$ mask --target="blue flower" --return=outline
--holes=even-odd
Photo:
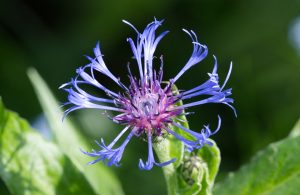
[[[212,135],[219,131],[221,124],[221,119],[218,115],[218,125],[215,131],[211,131],[209,126],[204,126],[200,132],[193,131],[184,127],[180,123],[179,116],[183,114],[185,109],[196,106],[209,103],[219,103],[224,104],[235,110],[231,103],[233,103],[233,99],[229,97],[231,94],[231,89],[224,89],[232,70],[232,65],[231,63],[226,79],[220,87],[219,80],[217,71],[218,65],[216,57],[214,55],[215,63],[212,72],[207,74],[209,77],[207,81],[189,90],[183,91],[179,90],[177,94],[173,93],[172,89],[176,81],[188,70],[193,66],[205,59],[208,53],[208,48],[199,42],[196,35],[193,31],[183,30],[191,38],[193,46],[193,51],[190,58],[177,75],[170,79],[168,84],[163,84],[163,60],[161,56],[161,62],[159,70],[153,69],[153,60],[155,51],[158,44],[169,31],[164,31],[156,37],[156,31],[163,21],[159,21],[155,19],[140,33],[130,22],[122,21],[129,25],[137,34],[136,42],[131,38],[127,39],[131,47],[133,54],[138,66],[139,77],[132,75],[128,65],[130,85],[127,87],[116,77],[111,73],[105,64],[100,48],[100,44],[97,42],[94,52],[95,57],[86,56],[90,63],[76,70],[77,75],[68,83],[61,86],[68,94],[68,101],[64,105],[69,107],[65,110],[65,116],[71,112],[79,109],[92,108],[107,111],[112,111],[118,113],[114,117],[110,117],[114,122],[125,126],[118,136],[107,146],[101,138],[101,143],[96,142],[101,149],[97,151],[93,150],[90,152],[83,151],[84,154],[96,158],[88,164],[93,164],[100,161],[109,166],[115,165],[119,166],[126,146],[132,137],[146,136],[148,144],[148,159],[145,163],[140,158],[139,165],[139,169],[150,170],[154,165],[161,166],[165,166],[175,161],[175,158],[163,163],[157,163],[154,156],[152,146],[152,142],[154,138],[160,137],[164,134],[172,135],[184,143],[189,152],[201,148],[205,144],[211,145],[212,143],[207,139]],[[96,72],[107,76],[120,87],[121,92],[115,92],[102,85],[95,77]],[[82,88],[83,85],[90,85],[106,93],[108,97],[102,98],[91,94]],[[186,138],[172,130],[171,126],[175,126],[191,135],[192,140]],[[117,147],[114,146],[126,132],[128,134],[124,141]],[[176,103],[181,100],[185,103],[179,106]],[[196,97],[196,100],[185,102]]]

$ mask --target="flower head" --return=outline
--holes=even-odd
[[[131,38],[127,39],[131,47],[133,54],[138,66],[139,76],[132,75],[128,66],[130,85],[127,87],[116,77],[111,73],[104,62],[99,43],[94,48],[95,57],[87,57],[90,63],[77,69],[77,75],[68,83],[61,86],[68,94],[68,102],[64,103],[69,107],[65,112],[65,116],[75,110],[86,108],[93,108],[105,111],[108,110],[118,113],[111,119],[116,123],[124,125],[124,128],[116,138],[107,146],[101,138],[101,143],[97,143],[101,150],[88,152],[83,151],[83,153],[96,158],[91,164],[101,161],[109,166],[114,165],[119,166],[124,151],[126,146],[132,137],[146,136],[148,144],[148,159],[146,163],[140,160],[139,165],[140,169],[150,170],[154,164],[158,166],[165,166],[175,161],[177,159],[171,159],[167,162],[157,163],[154,158],[152,147],[152,140],[165,134],[173,135],[184,143],[188,151],[199,149],[205,144],[212,144],[207,138],[214,134],[220,129],[221,121],[219,116],[218,127],[213,131],[210,130],[209,126],[205,126],[200,132],[193,131],[182,126],[179,121],[178,117],[184,114],[184,109],[208,103],[219,103],[227,105],[234,110],[231,104],[234,100],[228,97],[231,95],[231,89],[224,89],[226,83],[229,78],[231,71],[231,64],[224,84],[220,86],[217,70],[218,66],[216,57],[214,55],[215,63],[212,72],[208,74],[208,80],[192,89],[175,93],[172,90],[175,83],[186,71],[203,60],[208,55],[208,50],[206,46],[198,42],[197,36],[193,31],[183,30],[192,39],[193,49],[192,55],[183,67],[167,84],[163,82],[163,61],[162,57],[160,67],[157,71],[153,67],[153,63],[154,53],[158,44],[168,31],[161,32],[157,37],[155,33],[157,29],[163,22],[155,19],[140,33],[133,25],[126,21],[122,21],[132,27],[137,34],[136,42]],[[114,81],[120,88],[121,92],[115,92],[102,85],[95,77],[95,73],[102,73]],[[82,85],[91,85],[106,93],[107,97],[103,98],[97,97],[89,93],[82,88]],[[175,126],[191,135],[194,139],[190,140],[173,131],[169,126]],[[114,146],[125,133],[128,134],[124,142],[118,147]],[[184,101],[195,98],[195,100],[178,106],[177,102],[181,100]]]

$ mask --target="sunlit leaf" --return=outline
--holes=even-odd
[[[250,163],[242,167],[241,169],[234,173],[230,173],[228,177],[217,185],[214,192],[219,195],[229,195],[233,194],[244,195],[259,195],[263,194],[268,195],[280,195],[284,194],[295,195],[299,194],[300,178],[300,159],[298,154],[300,153],[300,138],[299,134],[294,136],[291,136],[278,142],[270,144],[267,148],[257,153]]]
[[[57,146],[44,140],[41,135],[31,128],[26,121],[20,118],[16,113],[6,110],[1,100],[0,101],[0,175],[11,194],[92,194],[96,194],[86,179],[67,156],[63,154]]]
[[[300,135],[300,119],[299,119],[295,126],[293,128],[289,135],[291,137],[295,137]]]
[[[94,165],[90,166],[86,165],[89,160],[86,156],[81,153],[79,149],[81,148],[87,150],[91,149],[91,144],[88,144],[84,138],[80,133],[74,126],[67,118],[62,123],[62,118],[63,114],[58,105],[53,95],[46,84],[37,72],[37,71],[33,69],[29,69],[28,74],[31,81],[33,85],[41,105],[58,144],[65,154],[76,164],[77,168],[81,170],[84,174],[84,175],[91,184],[96,192],[100,194],[113,194],[111,195],[120,194],[124,194],[120,183],[117,178],[109,168],[102,164],[98,163]]]

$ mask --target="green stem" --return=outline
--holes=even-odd
[[[176,170],[174,163],[169,164],[169,165],[162,167],[166,182],[167,185],[168,195],[175,195],[179,194],[178,189],[178,184]],[[153,147],[158,157],[160,162],[165,162],[169,160],[169,156],[171,156],[167,154],[169,153],[168,147],[169,143],[167,140],[163,140],[161,141],[153,144]]]

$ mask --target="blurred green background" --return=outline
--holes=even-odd
[[[126,82],[126,65],[128,61],[133,62],[131,51],[125,38],[135,36],[134,31],[122,23],[122,19],[128,20],[141,31],[154,17],[166,20],[160,30],[172,31],[161,41],[155,56],[164,55],[164,80],[174,77],[188,59],[192,51],[192,45],[188,36],[182,32],[182,28],[193,29],[197,34],[200,41],[209,47],[209,55],[205,61],[194,67],[183,76],[176,85],[181,89],[189,89],[208,79],[206,73],[213,69],[213,53],[218,57],[220,78],[223,82],[231,60],[234,64],[233,71],[227,86],[232,87],[238,118],[234,118],[233,113],[227,107],[218,105],[205,105],[191,110],[197,113],[189,117],[191,129],[199,129],[205,124],[210,123],[213,129],[217,122],[217,113],[223,118],[222,130],[213,138],[217,141],[222,153],[221,171],[218,180],[227,172],[236,170],[240,165],[248,161],[255,152],[268,144],[286,136],[300,115],[300,0],[281,1],[277,0],[254,1],[240,0],[195,0],[187,1],[171,0],[161,1],[157,0],[147,1],[130,0],[118,1],[106,1],[94,0],[90,1],[28,0],[0,0],[0,93],[6,106],[36,124],[37,119],[41,117],[41,109],[26,73],[27,67],[35,67],[48,83],[60,102],[66,101],[66,94],[57,89],[61,84],[69,81],[75,74],[76,68],[87,63],[84,54],[93,55],[92,50],[99,39],[106,64],[112,72]],[[140,140],[135,139],[129,145],[124,155],[121,168],[113,168],[120,178],[126,194],[165,194],[166,190],[161,168],[155,168],[149,172],[139,170],[137,165],[140,157],[146,158],[147,145]],[[97,111],[87,110],[71,114],[86,135],[92,146],[94,140],[103,136],[108,142],[117,134],[119,127],[112,124]],[[110,86],[111,82],[103,78],[104,85]],[[118,89],[114,85],[111,89]]]

